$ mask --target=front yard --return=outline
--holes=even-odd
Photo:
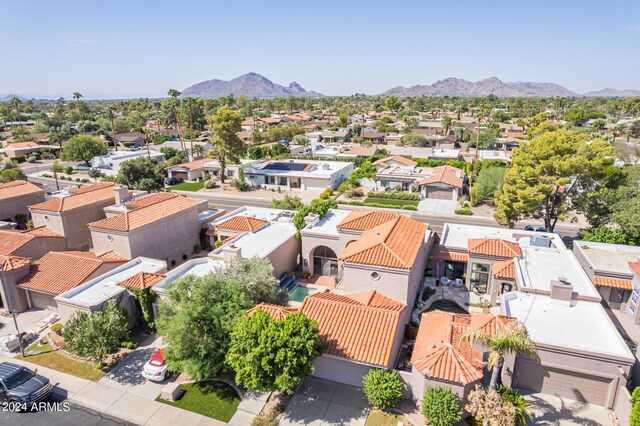
[[[375,198],[367,197],[363,202],[364,205],[378,204],[387,206],[395,208],[401,208],[408,205],[413,206],[417,208],[419,201],[409,200],[387,199]]]
[[[183,182],[169,187],[166,189],[169,191],[175,190],[186,191],[196,192],[204,188],[204,183],[202,182]]]
[[[193,412],[225,422],[228,422],[233,416],[241,400],[239,396],[233,388],[225,383],[217,381],[209,381],[205,382],[192,383],[180,385],[180,389],[184,391],[181,397],[175,402],[165,400],[159,397],[156,398],[157,401]]]
[[[399,423],[404,421],[403,416],[392,413],[386,412],[379,410],[371,410],[368,415],[366,421],[365,426],[397,426]]]
[[[104,372],[96,368],[94,364],[89,362],[74,359],[60,352],[54,350],[49,343],[41,345],[37,342],[29,346],[25,351],[25,356],[24,360],[38,365],[66,373],[89,380],[96,381],[104,376]],[[19,354],[17,358],[22,358]]]

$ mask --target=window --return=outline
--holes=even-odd
[[[454,280],[459,278],[464,280],[465,276],[466,268],[466,263],[460,262],[449,261],[445,261],[444,266],[444,276],[450,279]]]
[[[378,281],[380,279],[380,275],[379,273],[374,271],[374,272],[371,273],[371,276],[374,281]]]
[[[227,170],[227,176],[230,177],[234,177],[235,173],[235,171],[233,170]]]
[[[338,276],[338,261],[335,252],[326,246],[319,246],[313,250],[313,271],[314,275],[331,276]]]
[[[501,294],[510,292],[512,291],[513,285],[510,283],[503,282],[501,286]]]
[[[273,185],[277,184],[276,183],[276,178],[273,176],[269,176],[267,177],[268,181],[268,184]]]
[[[285,177],[279,177],[279,185],[284,186],[285,186],[289,183],[287,183],[287,178]]]
[[[483,294],[487,292],[487,288],[489,276],[490,265],[485,264],[473,263],[472,266],[472,270],[470,280],[470,286],[472,291],[477,291]]]

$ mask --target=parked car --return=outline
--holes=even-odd
[[[541,232],[546,232],[546,228],[532,225],[526,225],[524,228],[524,230],[528,231]]]
[[[153,381],[162,381],[170,376],[162,350],[158,349],[152,356],[144,365],[142,369],[142,376],[147,379]]]
[[[0,365],[0,400],[15,402],[25,404],[37,403],[49,396],[52,390],[52,386],[47,378],[41,375],[37,374],[37,369],[34,371],[26,367],[16,364],[8,362],[2,362]]]
[[[182,178],[170,177],[166,179],[165,180],[165,184],[168,185],[175,185],[179,183],[183,182],[183,180]]]

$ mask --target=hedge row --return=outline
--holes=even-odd
[[[371,207],[383,208],[387,208],[407,210],[417,210],[417,206],[408,204],[407,205],[395,206],[383,204],[375,203],[367,203],[356,201],[339,201],[338,203],[340,204]]]
[[[382,191],[374,192],[372,191],[367,194],[369,198],[388,199],[420,201],[419,194],[415,193],[409,193],[397,191]]]

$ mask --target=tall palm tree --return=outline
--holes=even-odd
[[[183,142],[180,120],[180,100],[178,99],[181,94],[181,92],[175,89],[169,89],[168,94],[173,100],[173,106],[178,134],[179,139],[181,148],[186,157],[186,147]]]
[[[191,156],[194,156],[194,153],[193,148],[194,150],[193,141],[193,108],[195,100],[193,97],[187,97],[185,100],[189,113],[189,134],[190,148]]]
[[[535,360],[540,360],[534,343],[529,338],[525,325],[515,320],[506,325],[497,329],[495,335],[491,335],[479,329],[467,329],[460,338],[460,342],[479,343],[490,350],[487,366],[492,372],[489,388],[489,392],[493,392],[497,390],[498,381],[504,364],[504,357],[506,354],[523,355]]]
[[[83,95],[79,92],[74,92],[73,95],[73,99],[77,102],[79,102],[82,97],[83,99]]]
[[[115,126],[115,112],[113,106],[109,105],[106,111],[111,123],[112,133],[112,137],[114,145],[115,151],[118,151],[118,143],[116,139]]]

